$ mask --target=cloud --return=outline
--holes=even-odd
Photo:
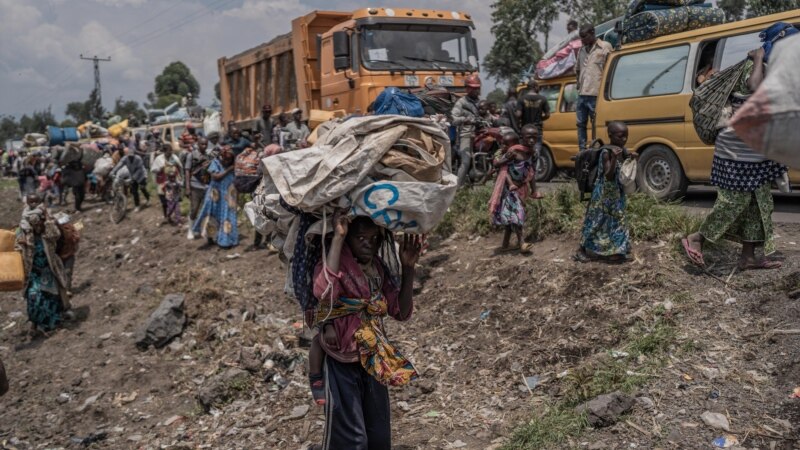
[[[288,19],[290,22],[295,16],[299,16],[309,12],[302,6],[298,0],[244,0],[242,6],[224,11],[222,15],[234,18],[252,20],[275,20],[281,18],[281,20]]]
[[[140,6],[146,3],[149,0],[94,0],[95,2],[105,6],[119,7],[136,6]]]
[[[35,69],[31,67],[25,67],[27,68],[16,69],[12,72],[7,72],[7,80],[17,85],[24,85],[42,88],[50,87],[48,79],[41,74]]]

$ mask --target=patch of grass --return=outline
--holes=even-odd
[[[536,415],[528,422],[516,428],[509,440],[503,448],[507,450],[528,449],[560,449],[568,447],[567,441],[571,438],[577,438],[588,425],[584,416],[575,411],[575,407],[600,395],[616,391],[631,392],[647,383],[658,370],[664,365],[666,352],[675,345],[677,338],[676,329],[667,318],[657,315],[649,325],[643,321],[638,321],[628,329],[628,343],[622,347],[629,353],[628,357],[617,359],[602,358],[574,369],[563,380],[561,398],[542,413]],[[641,365],[634,365],[640,355],[648,356]]]
[[[573,408],[560,405],[552,405],[543,414],[535,416],[527,423],[516,429],[509,441],[504,445],[503,450],[536,449],[556,448],[552,445],[558,444],[557,448],[564,448],[564,442],[571,437],[579,435],[588,425],[584,415],[575,412]]]
[[[0,177],[0,190],[10,189],[15,188],[13,189],[18,189],[19,184],[18,186],[17,178],[13,177]]]
[[[679,204],[660,201],[643,194],[629,195],[626,213],[632,238],[636,240],[651,240],[662,239],[674,234],[685,235],[696,231],[701,223],[701,218],[687,213]],[[525,233],[536,240],[552,235],[575,233],[581,229],[586,208],[586,204],[579,201],[579,193],[572,184],[545,193],[545,197],[540,200],[529,200],[526,206],[527,216]],[[464,190],[458,192],[453,203],[435,231],[439,236],[446,237],[456,232],[483,235],[488,234],[492,229],[488,206],[491,195],[491,188],[487,186]]]

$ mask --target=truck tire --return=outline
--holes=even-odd
[[[550,149],[543,145],[537,162],[536,171],[536,182],[549,182],[553,177],[556,170],[554,161]]]
[[[686,193],[688,183],[681,165],[677,157],[669,147],[659,144],[646,147],[642,152],[638,163],[637,184],[640,191],[660,200],[670,200],[683,197]]]

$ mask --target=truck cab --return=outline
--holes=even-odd
[[[351,19],[336,25],[319,37],[320,85],[320,109],[330,111],[343,109],[349,112],[365,112],[380,92],[391,86],[415,90],[440,87],[454,93],[464,92],[464,77],[478,71],[478,55],[476,43],[471,34],[474,26],[468,14],[452,11],[380,8],[367,8],[353,12]]]

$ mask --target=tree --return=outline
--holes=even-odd
[[[215,83],[214,88],[215,97],[216,99],[220,99],[221,98],[220,89],[220,82],[216,82],[218,83]]]
[[[154,91],[148,94],[149,108],[163,108],[174,102],[180,102],[181,98],[190,94],[196,98],[200,95],[200,86],[188,67],[180,61],[176,61],[171,63],[163,69],[162,73],[155,78],[155,82]]]
[[[629,0],[562,0],[563,6],[563,10],[576,20],[582,25],[588,23],[592,24],[596,26],[610,20],[624,15],[629,4]]]
[[[494,103],[498,105],[502,106],[506,99],[506,91],[498,87],[492,91],[486,96],[486,100]]]
[[[45,133],[48,125],[58,125],[52,113],[51,107],[49,107],[40,111],[34,111],[30,117],[26,113],[20,118],[19,123],[22,133],[22,134],[31,133]]]
[[[92,90],[88,99],[83,102],[72,102],[68,103],[65,110],[65,114],[71,117],[76,122],[80,124],[90,120],[94,121],[98,121],[105,115],[105,110],[100,103],[96,91]]]
[[[725,18],[726,22],[729,22],[741,20],[744,16],[747,6],[747,0],[718,0],[717,6],[725,12]]]
[[[800,8],[800,0],[748,0],[747,18],[749,18],[772,14]]]
[[[19,123],[14,116],[2,115],[0,119],[0,146],[4,146],[6,141],[12,139],[17,139],[22,137],[23,133]]]
[[[144,110],[142,110],[137,102],[133,100],[125,100],[121,97],[115,98],[115,105],[113,111],[113,115],[119,115],[123,120],[128,118],[132,115],[140,122],[144,121],[146,114]]]
[[[491,49],[484,60],[484,64],[489,74],[498,81],[506,81],[513,85],[521,78],[523,73],[535,64],[542,54],[540,46],[535,37],[537,23],[544,20],[525,3],[538,3],[544,0],[499,0],[492,5],[492,25],[491,30],[495,39]]]

